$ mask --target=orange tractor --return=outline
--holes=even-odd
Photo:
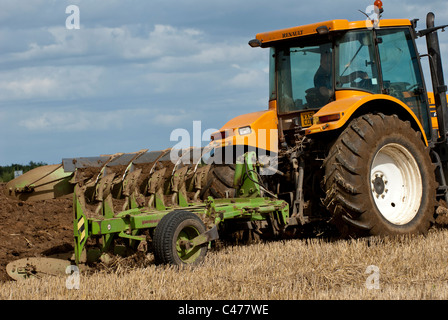
[[[445,27],[434,27],[434,13],[427,14],[427,29],[416,31],[417,20],[387,19],[375,21],[360,21],[334,20],[258,34],[248,45],[270,49],[269,110],[240,116],[229,121],[213,137],[214,143],[224,149],[246,147],[240,150],[253,150],[276,157],[275,173],[264,177],[264,187],[291,204],[291,216],[301,225],[317,221],[331,222],[344,234],[363,235],[425,233],[433,221],[438,199],[446,200],[447,150],[447,102],[437,31]],[[428,56],[434,92],[427,92],[420,58]],[[419,37],[426,37],[428,54],[419,54],[415,40]],[[226,189],[217,178],[216,189]],[[213,170],[229,170],[229,166],[223,165]],[[382,4],[377,0],[378,9],[382,12]]]

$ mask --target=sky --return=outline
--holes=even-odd
[[[339,1],[329,0],[273,1],[257,0],[68,0],[0,0],[0,166],[38,162],[50,164],[61,163],[63,158],[84,157],[123,152],[135,152],[142,149],[159,150],[185,143],[207,145],[210,131],[221,128],[227,121],[239,115],[268,109],[268,49],[250,48],[248,43],[257,33],[334,19],[366,20],[358,10],[364,11],[374,1],[360,0]],[[425,28],[426,12],[433,11],[436,15],[436,25],[448,24],[448,7],[445,0],[410,1],[384,0],[384,18],[420,18],[418,29]],[[443,57],[448,57],[448,33],[439,33]],[[73,4],[79,9],[79,28],[73,28],[77,21],[72,10],[65,11]],[[424,41],[418,40],[419,52],[425,53]],[[189,136],[179,136],[176,132],[187,132]],[[427,57],[423,62],[423,67],[428,70]],[[443,66],[447,75],[448,58]]]

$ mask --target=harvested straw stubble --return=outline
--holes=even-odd
[[[342,240],[331,242],[319,239],[279,241],[242,246],[233,246],[210,252],[205,262],[196,268],[177,268],[152,265],[151,255],[147,257],[147,265],[138,268],[122,266],[113,272],[99,272],[89,275],[80,275],[80,290],[68,290],[65,285],[66,278],[51,278],[27,281],[23,283],[8,282],[0,288],[0,299],[149,299],[180,300],[189,299],[210,300],[245,299],[249,300],[342,299],[448,299],[448,230],[434,229],[426,237],[420,236],[394,238]],[[370,264],[379,268],[379,289],[368,289],[365,283],[370,274],[365,271]]]

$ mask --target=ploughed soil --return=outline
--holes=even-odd
[[[8,198],[5,194],[5,184],[0,182],[0,282],[11,280],[6,271],[6,265],[10,262],[21,258],[32,257],[47,256],[59,253],[64,253],[73,251],[73,222],[72,195],[56,199],[31,202],[24,202]]]

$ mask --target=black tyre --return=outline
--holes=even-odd
[[[231,198],[235,197],[235,189],[233,186],[235,170],[235,164],[213,164],[209,172],[206,183],[200,195],[200,199],[205,199],[209,196],[216,198]]]
[[[324,163],[325,168],[324,189],[326,196],[323,202],[332,214],[334,222],[344,236],[385,235],[392,235],[426,233],[433,222],[436,202],[436,184],[434,169],[429,153],[421,138],[421,133],[412,129],[409,122],[404,122],[396,116],[389,116],[368,114],[353,120],[338,138],[330,150],[327,158]]]
[[[168,264],[180,266],[183,265],[196,265],[203,261],[207,252],[207,243],[201,246],[190,248],[187,243],[199,235],[206,231],[206,227],[199,217],[192,212],[178,210],[180,211],[172,211],[162,218],[154,232],[153,245],[156,264]]]

